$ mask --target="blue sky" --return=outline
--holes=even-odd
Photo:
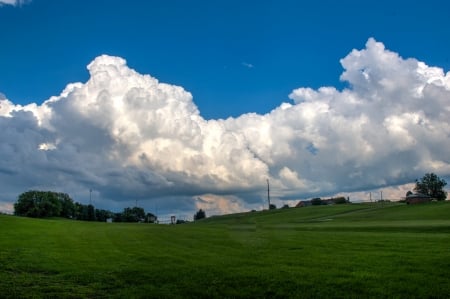
[[[209,215],[261,209],[266,206],[266,181],[270,179],[272,200],[279,206],[314,197],[345,196],[355,201],[369,200],[370,193],[397,200],[413,188],[414,181],[430,171],[449,181],[450,115],[450,3],[442,0],[418,1],[186,1],[177,0],[157,1],[100,1],[0,0],[0,133],[0,211],[11,212],[18,194],[33,189],[66,192],[79,202],[88,203],[91,189],[95,207],[117,210],[139,203],[147,210],[156,210],[165,215],[192,215],[200,207]]]
[[[20,6],[5,5],[0,8],[0,18],[2,25],[0,56],[0,91],[16,103],[41,102],[60,92],[70,82],[84,82],[89,78],[85,66],[98,55],[107,54],[125,58],[129,66],[144,74],[150,74],[163,82],[182,86],[193,94],[194,100],[205,118],[224,118],[249,112],[266,113],[288,99],[288,94],[297,87],[343,86],[339,79],[342,67],[338,61],[355,48],[361,48],[369,37],[373,37],[406,57],[415,57],[427,63],[449,69],[450,30],[448,24],[450,9],[448,1],[250,1],[135,1],[86,1],[82,0],[72,1],[35,0]]]

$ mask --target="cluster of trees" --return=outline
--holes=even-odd
[[[328,199],[315,198],[311,199],[311,205],[319,205],[336,204],[343,204],[350,203],[350,202],[349,198],[341,197],[337,197]]]
[[[437,200],[445,200],[447,197],[447,192],[443,189],[448,183],[443,179],[439,178],[436,174],[432,173],[426,173],[420,180],[416,180],[416,183],[414,188],[414,192],[429,196]]]
[[[78,214],[85,212],[87,216],[90,211],[93,215],[93,207],[88,208],[80,204],[76,205],[70,197],[66,194],[47,191],[30,191],[20,194],[17,201],[14,205],[14,211],[15,215],[31,217],[54,217],[77,218]]]
[[[126,208],[120,213],[116,213],[102,209],[96,209],[92,204],[86,205],[73,201],[68,194],[48,191],[41,191],[32,190],[23,193],[19,195],[17,201],[14,205],[14,215],[38,218],[51,217],[60,217],[79,220],[92,221],[99,221],[104,222],[110,219],[116,222],[153,222],[157,221],[157,217],[151,213],[145,213],[144,209],[139,207]]]
[[[144,209],[140,207],[127,207],[120,213],[115,213],[114,216],[113,221],[116,222],[145,222],[152,223],[157,222],[157,216],[151,213],[146,213]]]

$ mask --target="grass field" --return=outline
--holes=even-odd
[[[0,298],[318,298],[450,298],[450,203],[442,202],[419,205],[389,204],[381,205],[359,204],[311,207],[239,214],[208,218],[195,223],[178,225],[127,224],[119,223],[94,223],[55,219],[32,219],[0,215]]]

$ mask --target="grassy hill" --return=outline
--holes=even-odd
[[[0,298],[37,298],[44,297],[67,298],[310,298],[381,298],[386,297],[409,298],[448,298],[450,291],[450,202],[441,202],[419,205],[389,204],[359,204],[311,207],[237,214],[208,218],[195,223],[180,225],[165,225],[81,222],[55,219],[32,219],[0,215]]]

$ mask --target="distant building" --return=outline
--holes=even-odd
[[[310,200],[302,200],[298,202],[295,207],[298,208],[298,207],[302,207],[311,206],[312,204]]]
[[[433,198],[427,195],[422,194],[418,193],[414,193],[407,195],[405,198],[405,202],[408,204],[414,204],[425,203],[429,202],[433,200]]]

